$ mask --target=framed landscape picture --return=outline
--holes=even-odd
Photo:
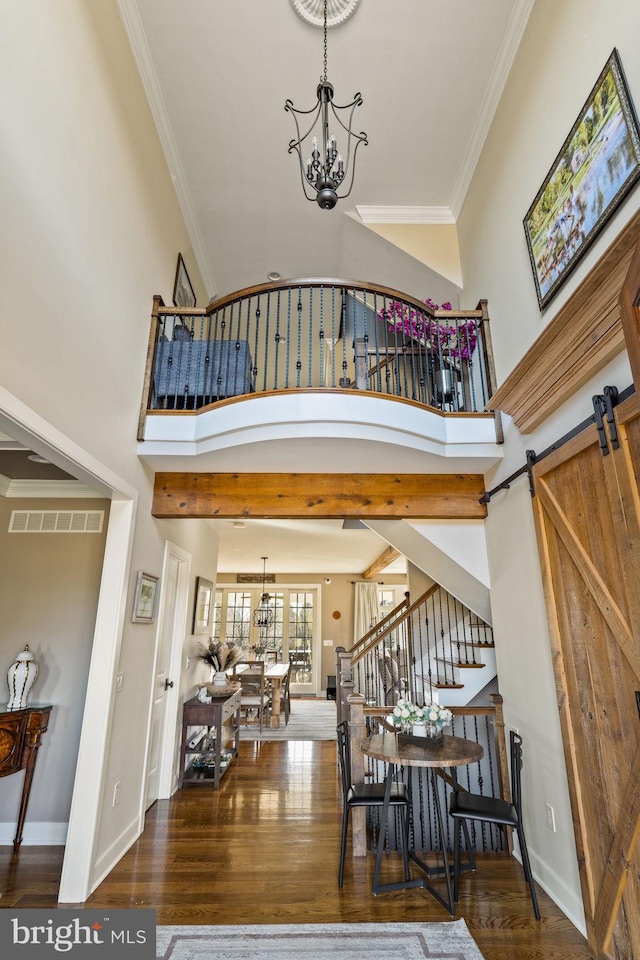
[[[540,310],[548,304],[640,176],[640,128],[622,70],[618,52],[614,49],[524,219],[524,227]]]

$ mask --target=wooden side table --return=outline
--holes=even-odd
[[[0,778],[25,770],[21,800],[19,810],[16,833],[13,843],[16,852],[22,840],[22,834],[37,757],[37,751],[40,745],[42,735],[47,729],[51,705],[36,704],[22,709],[10,710],[5,706],[0,707]]]
[[[207,784],[213,782],[214,789],[218,789],[222,775],[238,754],[239,746],[241,688],[238,683],[227,685],[220,694],[214,694],[210,703],[203,703],[196,697],[184,702],[183,709],[182,740],[181,746],[179,787]],[[194,742],[194,730],[205,727],[205,732]],[[227,763],[223,759],[223,753],[230,758]]]

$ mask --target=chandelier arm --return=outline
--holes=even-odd
[[[310,136],[316,125],[322,104],[320,102],[313,108],[309,111],[299,110],[295,108],[289,99],[285,104],[285,110],[291,112],[295,124],[298,140],[292,139],[289,144],[288,154],[295,150],[298,156],[301,181],[305,198],[311,202],[315,202],[317,194],[316,187],[304,176],[304,170],[305,162],[303,158],[301,147],[303,142]],[[314,112],[314,117],[310,127],[302,137],[300,134],[300,129],[297,114],[306,115]],[[314,192],[309,195],[308,189]]]
[[[298,141],[290,141],[290,149],[292,143],[296,142],[301,145],[307,139],[314,129],[318,120],[322,106],[321,101],[309,110],[301,110],[294,107],[290,100],[285,105],[285,111],[292,113],[298,136]],[[311,125],[303,136],[300,135],[300,127],[298,121],[298,116],[307,116],[313,113],[314,114]]]
[[[316,192],[314,187],[305,177],[303,171],[304,163],[299,143],[292,140],[290,143],[288,152],[291,153],[294,149],[299,157],[300,176],[304,194],[306,199],[312,202],[316,202]],[[308,188],[314,191],[312,195],[309,195],[307,191]]]
[[[350,195],[353,186],[355,171],[355,158],[358,147],[363,143],[368,144],[367,140],[356,137],[356,141],[352,156],[353,164],[351,167],[350,179],[348,176],[348,171],[349,167],[345,164],[345,177],[341,183],[341,187],[344,187],[345,181],[349,178],[349,186],[346,192],[338,194],[338,199],[344,199]]]

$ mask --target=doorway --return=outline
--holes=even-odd
[[[317,584],[278,585],[269,591],[270,602],[273,612],[273,620],[266,626],[259,627],[254,624],[252,614],[259,604],[262,592],[262,587],[240,589],[231,586],[221,585],[217,587],[213,619],[213,638],[237,641],[253,654],[261,657],[267,650],[276,650],[279,660],[291,663],[290,690],[295,694],[316,696],[319,692],[320,670],[320,598]]]

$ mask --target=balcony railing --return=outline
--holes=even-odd
[[[215,301],[205,309],[166,307],[159,296],[154,298],[141,423],[148,410],[195,411],[229,398],[291,390],[353,390],[407,400],[446,412],[482,412],[495,384],[486,300],[470,311],[431,310],[425,303],[386,287],[341,280],[299,279],[251,287]]]

